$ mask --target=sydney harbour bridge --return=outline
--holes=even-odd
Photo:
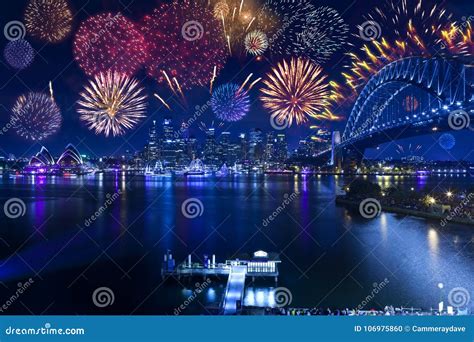
[[[474,63],[464,61],[435,58],[410,57],[393,62],[382,69],[370,79],[361,92],[353,107],[342,135],[333,132],[332,147],[316,156],[319,161],[335,166],[354,164],[358,165],[362,159],[365,149],[387,142],[419,135],[424,135],[442,131],[467,129],[474,114]]]

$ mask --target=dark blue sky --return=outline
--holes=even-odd
[[[113,153],[119,155],[126,150],[141,150],[146,141],[149,124],[153,120],[161,121],[164,116],[170,114],[156,99],[152,97],[153,93],[166,91],[142,72],[137,75],[146,87],[149,97],[148,117],[138,128],[123,137],[111,138],[96,135],[88,130],[79,120],[75,104],[78,95],[87,79],[82,71],[72,59],[72,37],[58,45],[48,45],[28,38],[37,52],[33,65],[24,71],[18,72],[8,66],[2,56],[0,66],[0,128],[8,122],[11,108],[18,96],[31,90],[38,91],[48,91],[48,81],[54,79],[55,98],[61,108],[63,116],[63,124],[60,131],[43,142],[53,153],[59,153],[70,142],[78,145],[79,150],[83,153],[101,155]],[[91,15],[106,11],[122,11],[126,7],[124,14],[135,20],[139,20],[144,14],[152,10],[161,1],[145,0],[96,0],[82,1],[76,0],[71,2],[75,11],[74,31],[78,28],[79,23]],[[463,159],[472,149],[472,132],[455,133],[456,147],[448,153],[436,143],[437,136],[418,137],[402,142],[424,145],[427,159]],[[336,1],[312,1],[318,5],[329,5],[339,10],[350,27],[350,33],[356,32],[356,25],[363,22],[362,17],[382,2],[378,0]],[[266,61],[249,63],[250,59],[230,59],[217,81],[217,85],[232,80],[241,83],[250,72],[262,77],[271,65]],[[254,88],[250,94],[253,101],[250,113],[240,122],[226,127],[236,136],[241,132],[246,132],[255,127],[259,127],[265,132],[270,130],[269,115],[262,108],[257,99],[258,91]],[[0,154],[12,153],[29,157],[39,149],[39,145],[26,141],[11,130],[4,135],[0,135]],[[27,0],[2,1],[0,5],[1,29],[9,21],[22,19]],[[470,0],[453,0],[446,3],[449,10],[459,17],[474,14],[474,6]],[[209,96],[207,89],[195,89],[187,94],[190,108],[204,104]],[[309,128],[292,126],[286,133],[290,136],[290,142],[294,147],[299,138],[309,135]],[[337,55],[330,63],[324,65],[326,72],[332,75],[338,75],[341,70],[341,55]],[[175,111],[171,114],[177,125],[184,120],[193,112]],[[207,125],[212,122],[214,116],[209,109],[201,118]],[[191,129],[192,134],[200,138],[203,134],[195,124]],[[2,34],[0,38],[0,46],[2,50],[8,42]],[[331,124],[331,128],[343,129],[345,122]],[[387,149],[383,156],[395,155],[393,146]],[[347,117],[351,107],[338,111]],[[273,64],[282,58],[272,58]],[[474,155],[469,155],[468,160],[474,160]]]

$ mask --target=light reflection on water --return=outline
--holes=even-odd
[[[37,270],[42,269],[48,255],[52,255],[76,234],[78,229],[106,200],[106,196],[119,190],[123,193],[104,214],[99,216],[87,232],[102,248],[110,247],[106,253],[124,270],[132,269],[130,278],[124,276],[118,267],[106,257],[95,262],[78,282],[68,288],[69,284],[100,255],[101,250],[82,233],[42,272],[44,293],[48,294],[52,286],[61,296],[57,312],[62,313],[69,308],[77,308],[74,312],[88,312],[89,292],[84,290],[106,284],[124,289],[133,288],[141,291],[131,291],[112,309],[119,313],[128,313],[144,300],[145,294],[154,291],[152,296],[141,305],[137,313],[172,313],[188,296],[182,290],[186,283],[168,282],[156,289],[161,282],[160,264],[167,249],[171,249],[179,262],[185,259],[189,251],[195,251],[195,258],[202,258],[202,254],[216,254],[219,262],[238,254],[263,250],[279,252],[282,260],[278,285],[288,288],[292,292],[294,306],[356,307],[370,292],[375,284],[388,278],[390,283],[369,306],[376,307],[388,304],[421,307],[435,307],[441,297],[445,301],[450,289],[457,287],[468,288],[474,298],[474,264],[473,231],[471,227],[451,226],[442,229],[438,222],[384,213],[374,220],[364,220],[356,212],[334,205],[335,192],[347,180],[341,176],[294,177],[290,176],[245,176],[222,180],[213,178],[201,179],[147,178],[119,173],[115,176],[99,174],[93,177],[61,178],[20,177],[0,180],[2,200],[15,196],[25,200],[27,212],[23,218],[14,221],[1,218],[2,235],[13,247],[19,245],[39,227],[46,240],[37,235],[19,251],[19,255]],[[257,281],[249,283],[244,302],[250,305],[274,306],[273,286]],[[439,178],[400,177],[372,177],[383,187],[398,185],[419,190],[439,182]],[[212,288],[206,289],[187,310],[188,314],[202,312],[202,305],[216,305],[224,292],[226,282],[216,280]],[[14,258],[0,268],[1,281],[13,283],[30,275],[32,270]],[[190,221],[181,214],[181,203],[189,197],[199,198],[204,204],[203,216]],[[261,222],[274,212],[287,195],[295,192],[299,195],[265,228]],[[56,297],[52,295],[34,296],[38,302],[28,303],[31,308],[44,309]],[[470,183],[470,178],[450,177],[443,183],[461,187]],[[9,257],[6,249],[2,255],[2,263]],[[438,287],[439,282],[445,284],[442,292]]]

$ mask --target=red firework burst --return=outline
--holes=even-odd
[[[120,13],[115,14],[111,13],[105,13],[93,16],[82,22],[76,34],[73,46],[74,56],[79,65],[87,75],[94,76],[101,72],[112,71],[117,71],[125,74],[129,76],[133,75],[145,62],[147,58],[146,43],[143,35],[135,24]]]
[[[227,56],[224,35],[220,22],[215,18],[211,9],[206,5],[197,1],[175,1],[170,4],[163,4],[154,10],[151,14],[144,17],[142,29],[148,44],[150,57],[147,64],[147,73],[161,83],[166,83],[172,88],[189,88],[195,85],[207,85],[213,76],[214,68],[221,71]]]

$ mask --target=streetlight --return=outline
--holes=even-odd
[[[446,194],[447,197],[450,198],[451,198],[453,194],[452,193],[451,191],[448,191]]]

